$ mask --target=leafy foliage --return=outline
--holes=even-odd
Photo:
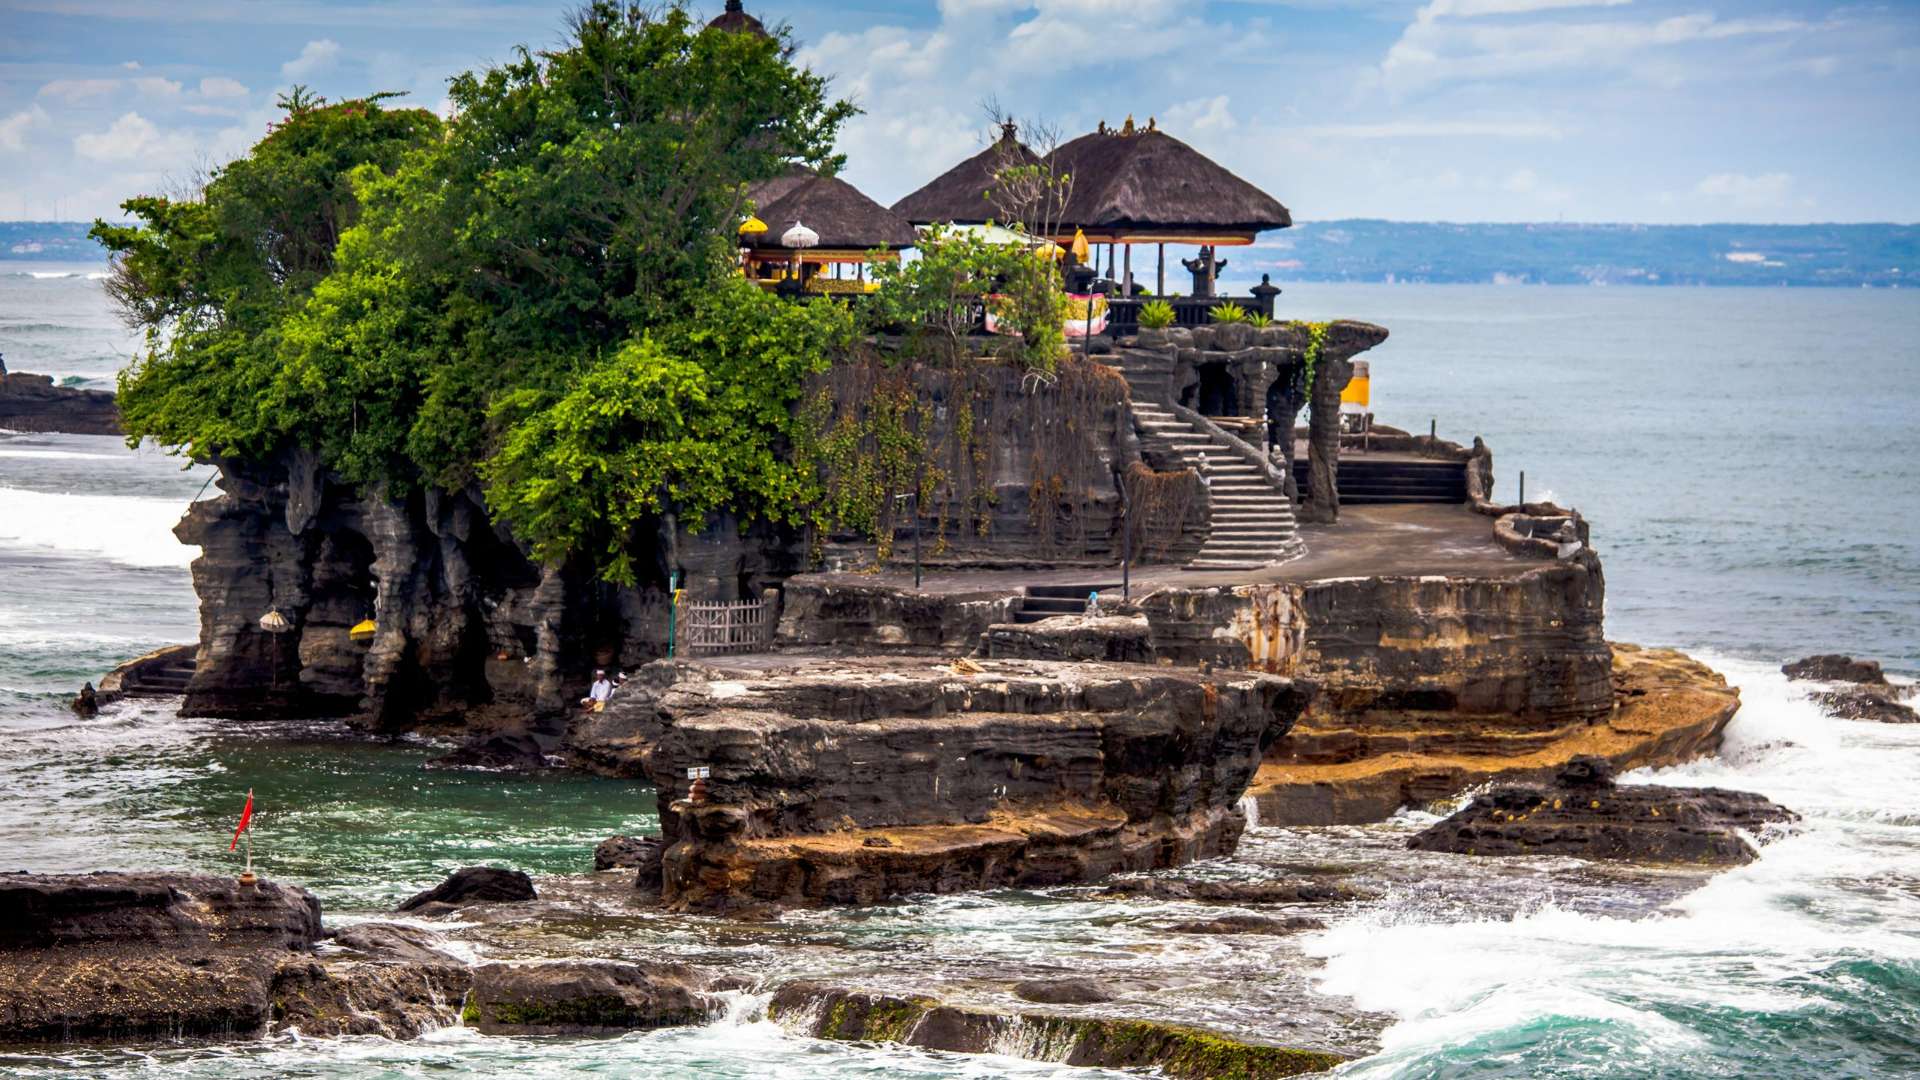
[[[874,277],[879,286],[870,309],[878,325],[903,326],[922,337],[937,342],[940,356],[950,362],[961,354],[961,343],[973,326],[978,306],[984,305],[992,311],[1005,337],[998,340],[1006,357],[1034,370],[1051,373],[1065,350],[1064,321],[1069,315],[1052,244],[1032,248],[1018,243],[993,243],[976,231],[935,227],[922,232],[914,261],[877,265]]]
[[[1155,299],[1142,304],[1138,314],[1138,323],[1141,328],[1150,329],[1164,329],[1172,326],[1176,320],[1176,313],[1171,304],[1164,300]]]
[[[616,580],[633,580],[628,544],[644,518],[670,507],[698,516],[722,510],[792,519],[818,494],[811,480],[782,461],[802,383],[852,332],[848,313],[825,302],[785,306],[733,274],[732,257],[747,184],[779,175],[795,161],[833,168],[832,140],[853,107],[828,98],[824,79],[792,63],[784,40],[699,28],[684,10],[598,0],[575,17],[565,46],[453,79],[449,94],[459,118],[443,126],[426,112],[382,110],[376,100],[329,106],[298,90],[284,102],[290,115],[249,157],[226,167],[198,201],[131,200],[143,226],[95,228],[118,257],[117,295],[128,318],[150,329],[148,357],[122,382],[128,433],[205,453],[265,458],[291,445],[313,446],[346,479],[397,494],[419,484],[483,484],[490,507],[548,562],[583,555]]]
[[[1219,324],[1242,324],[1248,322],[1248,313],[1240,304],[1228,301],[1216,304],[1209,309],[1209,316],[1212,322]]]

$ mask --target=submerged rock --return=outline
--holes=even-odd
[[[271,989],[273,1029],[280,1031],[295,1030],[307,1037],[371,1035],[404,1040],[453,1023],[471,980],[466,964],[439,948],[440,938],[419,927],[372,923],[345,928],[332,937],[340,952],[317,959],[299,959],[282,964],[275,973]]]
[[[430,904],[451,906],[487,902],[519,902],[537,899],[530,876],[521,871],[490,867],[466,867],[456,871],[439,885],[415,895],[398,906],[397,911],[410,912],[425,908]]]
[[[1106,1003],[1115,1000],[1116,995],[1096,980],[1082,979],[1030,980],[1017,983],[1013,989],[1016,996],[1027,1001],[1042,1004],[1076,1005]]]
[[[1236,881],[1190,880],[1170,878],[1140,878],[1117,881],[1106,887],[1108,892],[1170,900],[1186,900],[1248,905],[1305,904],[1340,903],[1373,898],[1373,893],[1340,882],[1306,879],[1267,881]]]
[[[1471,805],[1416,835],[1408,844],[1412,849],[1475,855],[1548,855],[1658,863],[1739,865],[1758,857],[1746,834],[1756,834],[1766,825],[1797,821],[1799,816],[1758,794],[1721,790],[1614,784],[1612,766],[1600,758],[1577,758],[1560,771],[1552,785],[1503,786],[1475,799]]]
[[[720,1000],[705,992],[706,979],[692,969],[676,964],[603,961],[570,961],[528,965],[487,964],[476,969],[462,1019],[469,1025],[487,1034],[592,1034],[702,1023],[721,1009]]]
[[[423,769],[468,769],[533,771],[547,768],[546,756],[537,740],[525,734],[497,735],[474,741],[422,764]]]
[[[1177,923],[1167,928],[1173,933],[1202,935],[1235,935],[1244,934],[1277,936],[1324,929],[1328,926],[1323,920],[1305,917],[1274,918],[1251,915],[1227,915],[1218,918]]]
[[[0,875],[0,1043],[197,1037],[248,1036],[261,1030],[269,1019],[271,987],[277,967],[292,958],[308,956],[321,934],[319,903],[307,890],[265,881],[243,886],[230,879],[178,873],[99,873],[82,875]]]
[[[1834,682],[1847,682],[1868,685],[1887,685],[1887,679],[1878,661],[1862,660],[1839,654],[1819,654],[1783,665],[1781,670],[1789,679]]]
[[[1914,708],[1895,699],[1895,693],[1867,687],[1819,694],[1816,699],[1830,715],[1841,719],[1900,724],[1920,723],[1920,715]]]
[[[1339,1065],[1343,1059],[1335,1054],[1244,1041],[1201,1028],[1152,1020],[1085,1017],[1034,1013],[1000,1013],[946,1005],[934,999],[870,993],[798,981],[778,988],[768,1009],[774,1019],[799,1024],[806,1034],[825,1039],[891,1042],[949,1052],[1011,1054],[1072,1065],[1124,1069],[1150,1069],[1177,1080],[1210,1080],[1227,1077],[1260,1080],[1321,1072]]]
[[[652,876],[657,880],[665,840],[656,836],[632,837],[618,834],[601,842],[594,850],[594,870],[627,869],[651,870]]]

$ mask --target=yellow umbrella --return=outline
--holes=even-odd
[[[738,229],[739,234],[755,234],[767,232],[769,227],[766,223],[754,216],[750,216]]]
[[[1081,263],[1086,263],[1090,254],[1090,245],[1082,229],[1077,228],[1071,246],[1071,250],[1077,261]]]

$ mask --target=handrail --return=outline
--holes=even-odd
[[[1285,492],[1285,482],[1281,470],[1272,461],[1270,457],[1226,430],[1209,418],[1187,407],[1174,402],[1166,402],[1165,407],[1178,418],[1199,427],[1217,440],[1224,443],[1247,463],[1253,465],[1268,482],[1284,496]]]

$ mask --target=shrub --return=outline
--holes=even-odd
[[[1210,309],[1209,314],[1212,321],[1219,324],[1242,324],[1248,322],[1248,313],[1241,305],[1231,302],[1217,304]]]
[[[1173,325],[1176,317],[1172,305],[1164,300],[1153,300],[1141,305],[1138,316],[1139,326],[1144,329],[1164,329]]]
[[[1262,329],[1274,325],[1274,319],[1264,312],[1255,312],[1250,315],[1247,320],[1249,324],[1257,329]]]

